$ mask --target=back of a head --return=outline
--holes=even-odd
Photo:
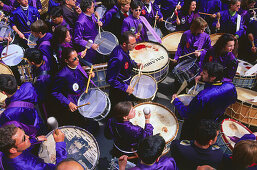
[[[61,25],[57,27],[56,27],[53,34],[52,42],[54,42],[54,44],[57,44],[53,46],[58,46],[58,45],[63,43],[65,40],[67,33],[67,31],[69,31],[67,27],[62,25]]]
[[[139,145],[138,150],[137,152],[140,159],[146,164],[152,164],[156,161],[158,157],[160,157],[165,147],[165,142],[164,138],[157,134],[158,135],[155,135],[147,137],[140,142]]]
[[[114,112],[113,110],[114,116],[118,121],[122,121],[124,116],[127,116],[128,115],[130,111],[133,106],[132,102],[128,101],[125,101],[117,103],[114,107]]]
[[[12,139],[12,136],[15,135],[18,129],[18,128],[13,125],[6,125],[8,126],[1,127],[0,130],[0,151],[6,154],[9,154],[9,149],[12,149],[10,148],[15,147],[15,143],[16,141]]]
[[[131,2],[131,0],[117,0],[117,3],[118,7],[123,6],[127,4],[130,4]]]
[[[205,28],[208,26],[207,22],[201,17],[197,17],[199,18],[194,19],[190,27],[190,29],[192,33],[196,33],[197,30]]]
[[[94,3],[94,1],[92,0],[81,0],[80,7],[82,11],[82,12],[86,12],[87,9],[91,7],[92,3]]]
[[[28,59],[30,62],[34,62],[36,64],[41,64],[41,63],[43,60],[43,53],[39,50],[35,48],[29,48],[25,50],[24,57]]]
[[[215,62],[209,62],[205,64],[203,68],[203,70],[206,70],[208,74],[209,77],[216,77],[216,80],[214,81],[220,81],[222,80],[224,71],[224,67],[220,64]]]
[[[246,168],[252,164],[257,162],[257,141],[249,140],[241,140],[243,141],[239,141],[235,146],[232,153],[232,160],[234,165],[236,165],[236,167]]]
[[[137,9],[138,7],[142,8],[143,5],[141,1],[139,0],[135,0],[131,1],[131,2],[130,6],[132,10]]]
[[[51,15],[49,16],[56,18],[54,17],[59,17],[63,16],[63,11],[61,6],[57,6],[57,7],[52,8],[52,10],[51,10],[49,15]]]
[[[84,170],[84,169],[81,164],[76,161],[72,158],[68,158],[63,160],[57,165],[56,170]]]
[[[198,144],[203,145],[203,146],[208,145],[210,140],[214,140],[217,135],[218,128],[218,124],[214,121],[210,120],[201,120],[199,125],[196,131],[196,134],[195,139]]]
[[[123,43],[127,43],[125,44],[129,43],[129,37],[132,36],[130,37],[135,37],[135,34],[131,33],[133,32],[127,31],[123,33],[122,33],[120,38],[119,41],[122,46]]]
[[[46,23],[44,23],[46,22],[40,19],[38,19],[38,20],[31,24],[31,31],[38,33],[41,32],[42,34],[46,34],[44,33],[48,32],[48,27]]]
[[[8,94],[11,95],[15,93],[17,89],[17,85],[16,80],[14,76],[9,74],[0,74],[0,90],[3,91]]]

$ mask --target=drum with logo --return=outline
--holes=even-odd
[[[169,53],[174,54],[176,53],[179,43],[184,31],[177,31],[179,32],[174,32],[169,34],[162,38],[162,45],[166,48]]]
[[[157,84],[156,80],[152,77],[148,75],[144,75],[144,74],[140,76],[140,78],[139,79],[139,75],[134,76],[131,81],[129,85],[133,87],[135,83],[137,83],[134,88],[133,94],[139,101],[140,102],[149,101],[153,100],[156,94],[157,90]]]
[[[247,134],[251,134],[252,132],[242,124],[239,122],[235,120],[231,119],[227,118],[229,119],[224,119],[221,125],[220,133],[219,134],[217,138],[217,142],[216,142],[225,154],[232,155],[232,151],[236,143],[235,139],[238,139],[242,137],[243,135]]]
[[[257,126],[257,102],[256,100],[257,92],[247,89],[239,87],[236,87],[237,95],[237,102],[231,105],[226,109],[225,114],[231,117],[232,118],[249,125],[256,126]]]
[[[107,95],[102,91],[98,89],[94,88],[90,88],[88,91],[88,93],[83,92],[79,98],[77,106],[83,105],[84,104],[89,103],[89,104],[78,108],[79,113],[86,118],[91,118],[97,121],[98,121],[106,117],[108,114],[110,110],[111,104],[109,99]]]
[[[58,128],[63,132],[65,136],[65,140],[64,141],[66,144],[67,157],[75,159],[78,162],[86,169],[91,170],[95,169],[98,163],[100,155],[100,152],[98,144],[96,140],[92,134],[85,130],[79,127],[73,126],[63,126]],[[47,135],[47,141],[45,141],[41,144],[39,152],[39,157],[44,160],[45,163],[50,163],[55,164],[56,162],[56,144],[53,137],[53,131]]]
[[[95,38],[94,43],[99,45],[98,49],[97,47],[97,52],[103,55],[109,55],[115,47],[119,44],[118,40],[116,36],[110,32],[104,31],[105,32],[101,32],[101,34],[98,34]]]
[[[10,66],[14,66],[18,65],[23,59],[24,53],[23,48],[15,44],[12,44],[8,46],[8,51],[6,46],[5,48],[4,48],[1,54],[2,60],[6,65]],[[7,54],[6,52],[7,50]]]
[[[217,41],[224,33],[214,33],[216,34],[211,34],[210,36],[211,42],[211,46],[213,46]]]
[[[145,118],[143,110],[146,107],[150,108],[151,115],[150,122],[154,128],[153,131],[153,135],[160,133],[160,135],[164,138],[166,143],[166,147],[164,151],[163,150],[163,154],[165,154],[169,151],[171,142],[176,138],[179,127],[178,121],[176,117],[173,112],[166,107],[162,105],[157,103],[146,102],[137,105],[134,107],[136,112],[136,114],[134,118],[129,120],[133,125],[137,125],[143,128],[145,127]]]
[[[138,63],[142,63],[144,67],[143,66],[142,73],[145,74],[150,75],[158,82],[160,82],[165,79],[168,73],[169,69],[169,63],[168,54],[165,48],[161,45],[157,43],[151,42],[143,42],[138,44],[134,47],[136,48],[130,52],[131,59],[137,62]],[[138,69],[134,69],[135,74],[139,73],[138,72]]]
[[[256,84],[257,79],[255,78],[257,78],[257,74],[255,73],[251,75],[247,76],[245,76],[246,71],[248,71],[252,66],[253,68],[253,65],[247,62],[242,60],[238,60],[238,67],[236,73],[236,74],[233,79],[233,84],[235,84],[235,86],[250,88],[250,89],[254,87]]]

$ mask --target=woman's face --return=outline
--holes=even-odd
[[[76,68],[74,67],[78,66],[79,62],[79,60],[77,52],[75,50],[71,52],[70,55],[69,59],[68,60],[66,59],[65,61],[67,64],[68,65],[72,68]]]
[[[196,34],[200,34],[204,32],[206,28],[206,27],[202,28],[201,28],[196,31]]]
[[[196,1],[192,1],[189,9],[189,12],[194,12],[196,9]]]
[[[67,30],[66,35],[65,42],[70,42],[71,40],[70,32],[68,31]]]
[[[235,42],[233,41],[228,41],[224,49],[225,52],[232,52],[234,49]]]

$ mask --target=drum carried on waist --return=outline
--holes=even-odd
[[[137,83],[134,88],[133,94],[140,102],[149,101],[153,100],[156,94],[157,90],[157,83],[155,79],[151,76],[147,75],[144,75],[144,74],[140,76],[140,79],[138,75],[135,75],[132,79],[129,85],[133,87],[135,83]]]
[[[74,159],[81,164],[84,168],[84,169],[88,169],[92,170],[96,168],[96,166],[98,163],[100,155],[100,152],[98,144],[94,136],[87,131],[79,127],[73,126],[63,126],[58,128],[64,133],[65,137],[64,141],[66,144],[67,158],[72,158]],[[56,144],[53,137],[53,131],[52,131],[46,136],[48,140],[43,142],[40,147],[38,156],[42,159],[43,159],[45,163],[50,163],[55,164],[56,162]]]
[[[90,88],[89,90],[88,88],[88,93],[83,92],[79,98],[77,106],[83,105],[84,104],[89,103],[89,104],[78,108],[79,113],[86,118],[91,118],[97,121],[98,121],[106,117],[108,114],[110,110],[111,104],[109,99],[107,95],[102,91],[98,89],[94,88]]]
[[[221,125],[220,133],[219,134],[217,138],[217,143],[223,152],[224,153],[230,155],[232,155],[232,151],[234,147],[235,143],[235,140],[237,140],[246,134],[250,134],[252,133],[249,129],[239,122],[235,120],[228,118],[226,119],[224,119]]]
[[[19,64],[23,59],[24,53],[23,48],[15,44],[12,44],[8,46],[8,51],[6,46],[1,53],[1,57],[3,57],[2,61],[7,65],[10,66],[15,66]]]
[[[214,33],[216,34],[211,34],[210,36],[211,42],[211,46],[213,46],[217,41],[224,33]]]
[[[174,54],[176,53],[180,40],[184,32],[185,31],[177,31],[179,32],[174,32],[169,34],[162,38],[162,45],[166,48],[169,53]]]
[[[225,114],[231,117],[232,118],[237,120],[243,123],[254,126],[257,126],[257,102],[255,98],[257,96],[257,92],[247,89],[239,87],[236,87],[237,93],[237,102],[231,105],[226,109]]]
[[[130,56],[132,60],[136,61],[138,63],[142,63],[144,67],[143,66],[142,73],[145,74],[150,75],[158,82],[160,82],[165,79],[168,73],[169,69],[169,63],[168,54],[165,48],[161,45],[157,43],[151,42],[143,42],[138,44],[137,44],[134,49],[130,52]],[[138,73],[138,69],[134,69],[135,74],[137,74]]]
[[[110,32],[104,31],[105,32],[101,32],[101,34],[98,34],[95,38],[94,43],[99,45],[99,46],[96,51],[101,54],[104,55],[109,55],[115,47],[119,44],[118,40],[116,36]]]
[[[247,76],[244,76],[247,70],[248,71],[252,66],[253,68],[253,65],[247,62],[242,60],[238,60],[238,67],[236,73],[236,74],[233,79],[233,84],[236,86],[250,88],[250,89],[254,87],[256,84],[257,80],[256,77],[257,79],[257,74],[255,73],[251,75]]]
[[[129,120],[133,125],[137,125],[143,128],[145,127],[145,118],[143,110],[146,106],[147,107],[149,108],[151,113],[150,124],[154,127],[153,131],[153,135],[160,133],[160,135],[164,138],[166,143],[166,147],[164,151],[163,150],[163,154],[165,154],[169,151],[171,142],[176,138],[179,127],[178,121],[176,117],[173,112],[166,107],[162,105],[157,103],[156,103],[147,102],[136,105],[134,108],[136,112],[136,114],[134,118]]]

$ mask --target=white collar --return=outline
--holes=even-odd
[[[29,6],[29,5],[26,7],[24,7],[20,5],[20,7],[24,10],[28,10]]]
[[[70,67],[67,63],[67,67],[68,67],[73,70],[77,69],[77,65],[75,68]]]

